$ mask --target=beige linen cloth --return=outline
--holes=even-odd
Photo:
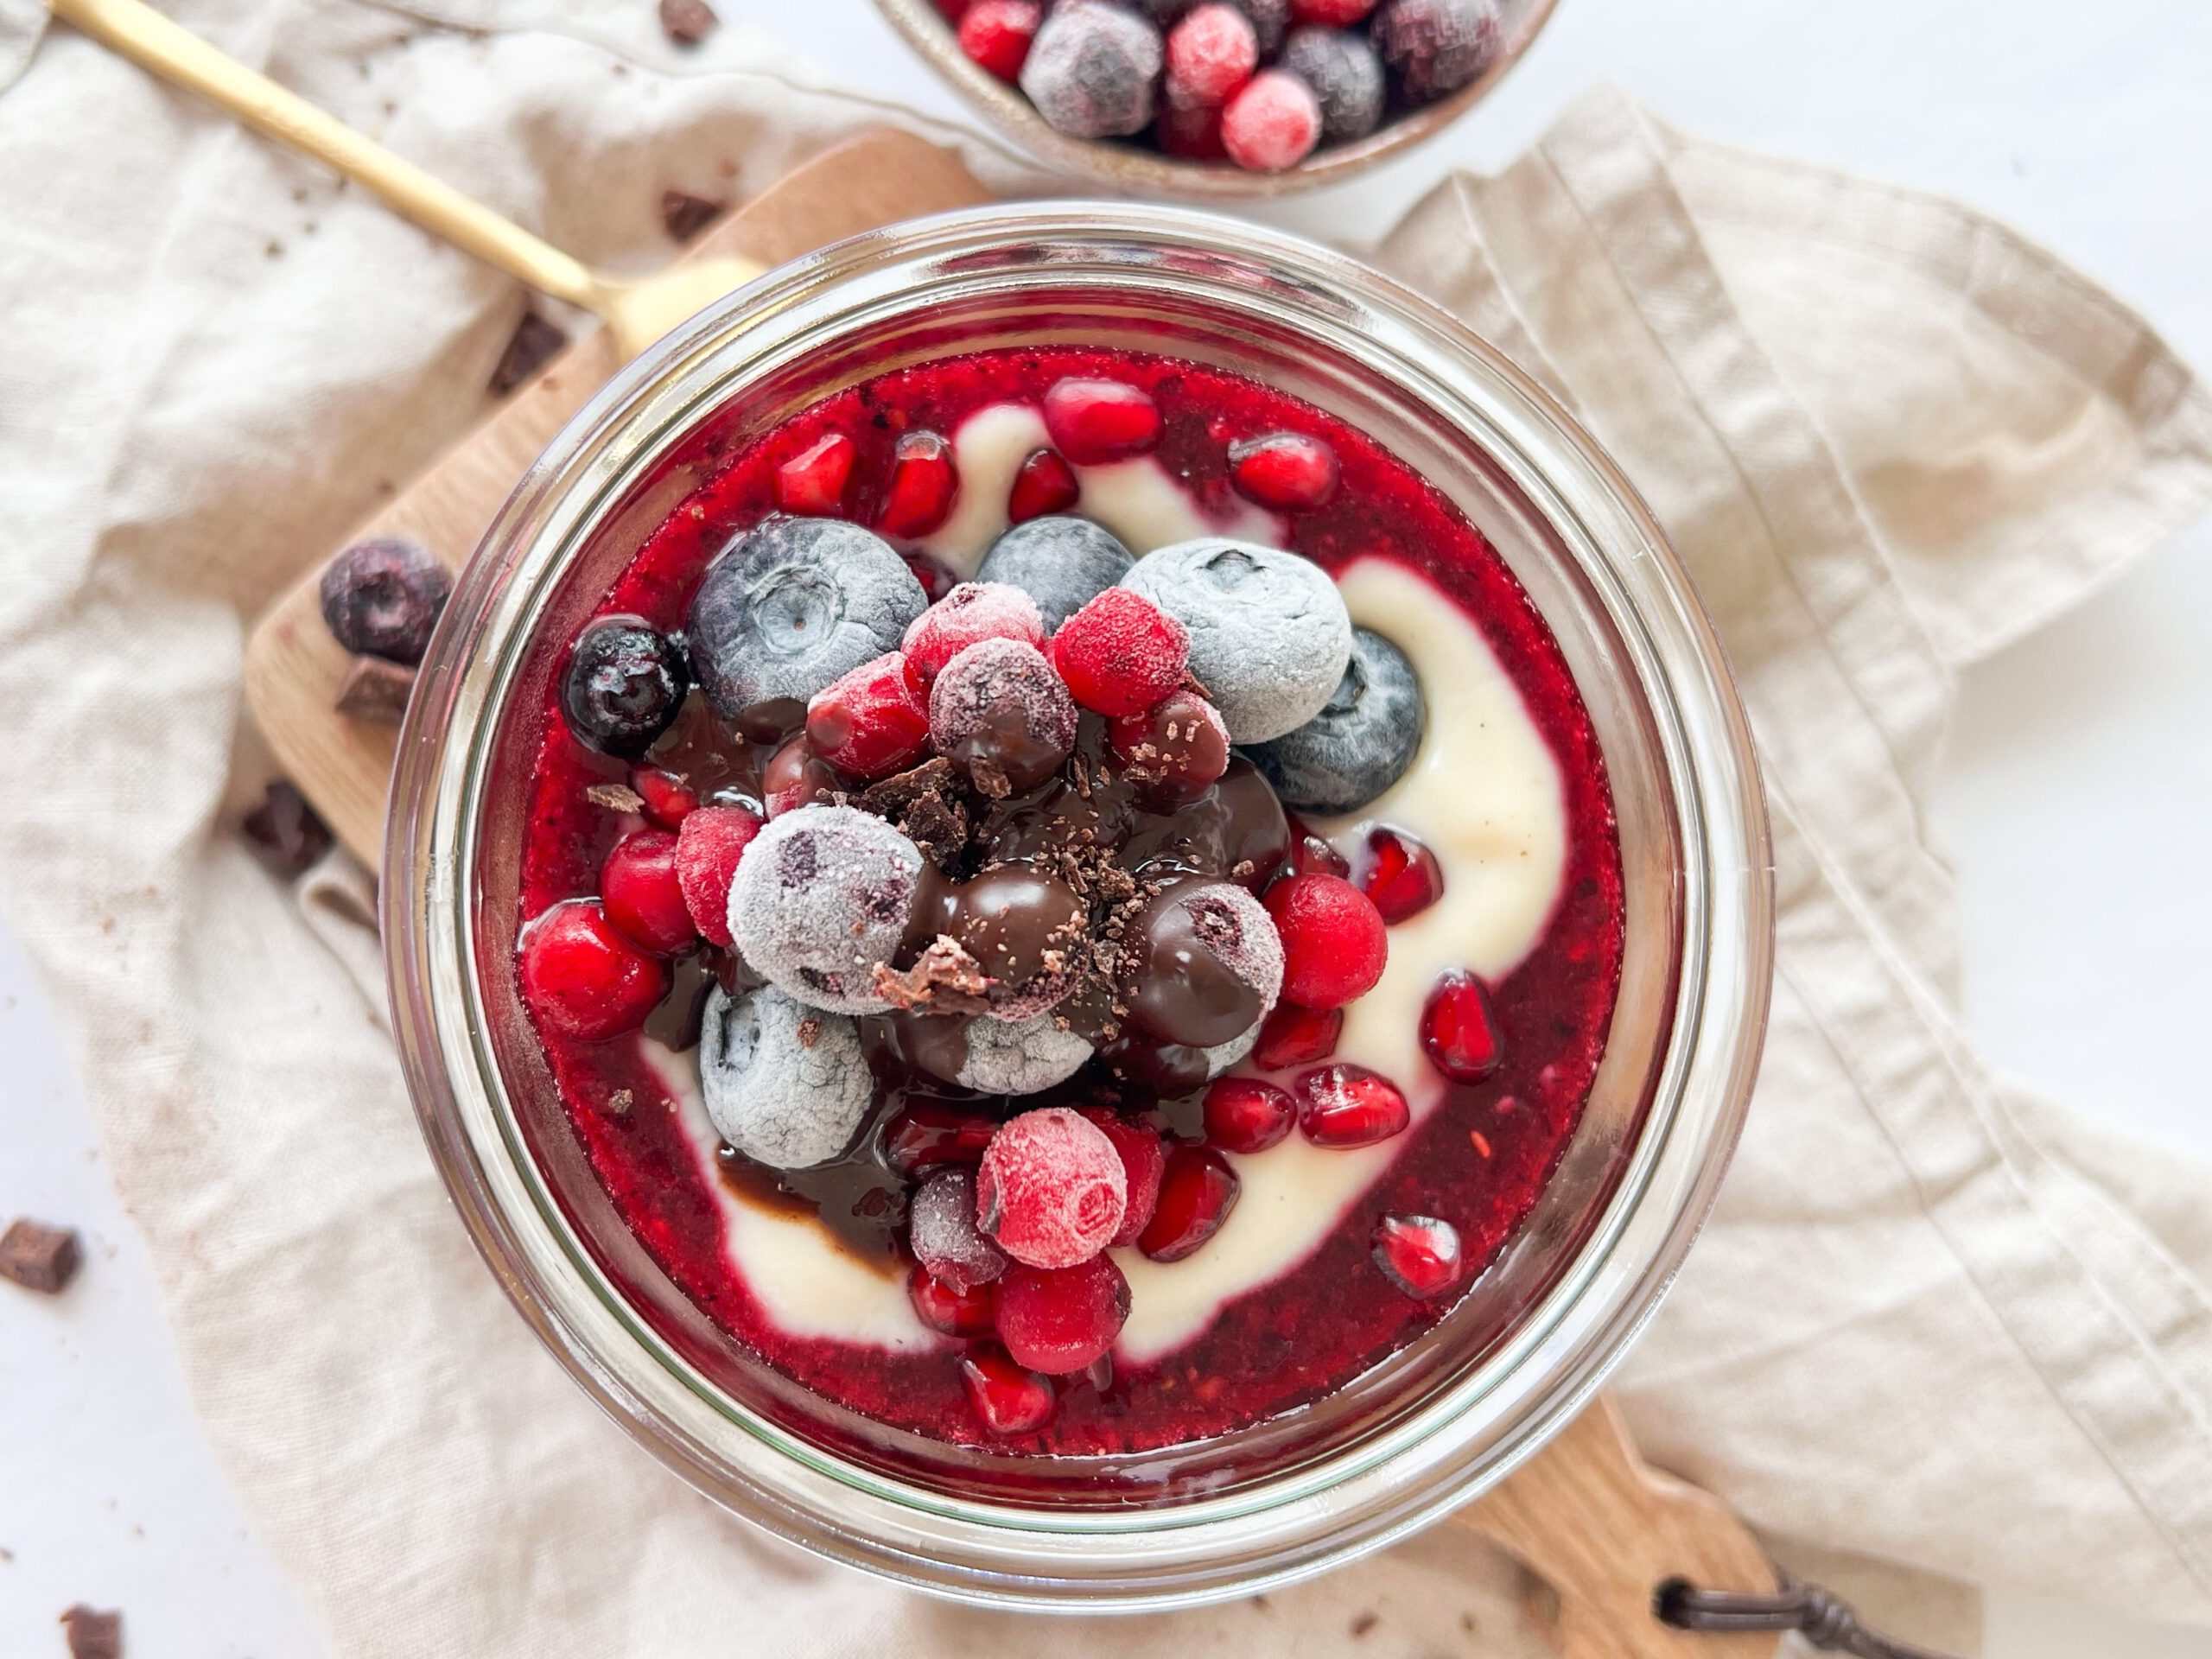
[[[0,3],[0,884],[72,1036],[115,1174],[147,1237],[205,1427],[269,1546],[300,1580],[339,1655],[681,1659],[713,1654],[1503,1654],[1532,1651],[1503,1569],[1448,1527],[1310,1586],[1198,1614],[1061,1626],[944,1607],[798,1555],[698,1500],[598,1417],[528,1336],[468,1246],[420,1146],[389,1043],[367,937],[342,914],[343,871],[299,903],[254,864],[232,826],[265,765],[240,719],[239,649],[249,620],[381,499],[485,412],[485,379],[524,301],[511,285],[58,29],[38,45],[24,0]],[[1571,403],[1645,491],[1700,581],[1741,672],[1772,790],[1783,915],[1773,1036],[1751,1123],[1713,1225],[1619,1386],[1644,1444],[1779,1537],[2212,1623],[2212,1176],[2174,1157],[2120,1144],[1989,1076],[1958,1033],[1952,890],[1921,812],[1958,674],[2113,575],[2212,495],[2212,409],[2141,321],[2031,245],[1957,207],[1689,140],[1601,93],[1499,178],[1451,177],[1379,248],[1382,262],[1464,316]],[[679,59],[639,4],[180,0],[188,22],[586,257],[639,265],[664,257],[659,191],[741,195],[877,107],[815,89],[739,27]]]

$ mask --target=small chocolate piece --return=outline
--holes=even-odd
[[[862,810],[883,817],[900,830],[940,869],[950,869],[967,842],[969,828],[968,810],[960,796],[960,780],[951,761],[938,756],[916,767],[869,785],[854,803]]]
[[[81,1265],[81,1250],[77,1232],[25,1217],[16,1220],[0,1237],[0,1275],[31,1291],[50,1295],[58,1294],[65,1288]]]
[[[660,0],[658,13],[662,29],[671,41],[681,47],[696,47],[718,25],[718,16],[705,0]]]
[[[68,1609],[58,1620],[65,1628],[70,1659],[123,1659],[122,1617],[118,1611],[99,1611],[79,1604]]]
[[[522,315],[488,383],[493,395],[504,397],[525,382],[566,346],[569,338],[563,329],[532,310]]]
[[[671,189],[664,192],[662,200],[662,219],[669,236],[678,243],[688,243],[724,210],[726,203],[695,196],[681,191]]]
[[[587,800],[598,806],[618,812],[641,812],[645,806],[645,800],[636,791],[623,784],[603,783],[592,785],[585,791]]]
[[[972,956],[950,937],[940,936],[922,951],[912,966],[902,972],[880,963],[874,969],[877,991],[897,1009],[944,1014],[972,1014],[984,1012],[992,982]]]
[[[626,1117],[634,1108],[634,1093],[627,1088],[615,1090],[609,1096],[606,1104],[606,1109],[610,1116],[619,1118]]]
[[[331,846],[331,833],[298,790],[288,780],[278,779],[269,784],[264,803],[245,817],[241,826],[257,857],[274,874],[287,880],[302,874],[321,859]]]
[[[336,709],[342,715],[370,723],[395,727],[402,722],[416,677],[415,669],[378,658],[363,656],[354,658],[336,700]]]

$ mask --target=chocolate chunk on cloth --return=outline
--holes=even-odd
[[[320,861],[331,847],[331,833],[296,787],[288,780],[279,779],[267,785],[264,801],[245,817],[241,828],[260,861],[275,874],[287,880],[302,874]]]
[[[96,1610],[79,1603],[67,1610],[59,1619],[65,1630],[70,1659],[123,1659],[122,1616],[118,1610]]]
[[[0,1275],[31,1291],[56,1295],[71,1281],[81,1264],[81,1248],[77,1232],[25,1217],[16,1220],[0,1237]]]
[[[697,46],[718,24],[719,17],[705,0],[660,0],[658,14],[662,29],[670,40],[681,47]]]
[[[726,203],[695,196],[671,188],[664,192],[662,200],[662,219],[666,230],[671,238],[680,244],[690,241],[725,209]]]
[[[368,723],[397,727],[404,717],[416,677],[415,670],[376,658],[359,657],[353,661],[334,704],[340,715]]]
[[[533,310],[522,315],[487,385],[494,396],[505,396],[530,378],[568,344],[568,336],[563,329]]]

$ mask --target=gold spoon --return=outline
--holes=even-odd
[[[761,266],[737,257],[685,260],[645,277],[625,280],[598,272],[366,138],[270,79],[234,60],[138,0],[47,0],[53,15],[151,73],[207,99],[270,139],[315,158],[362,185],[422,228],[547,295],[594,312],[603,321],[625,359],[634,355],[701,308],[760,274]]]

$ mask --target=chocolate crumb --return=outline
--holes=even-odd
[[[615,1090],[608,1096],[605,1108],[610,1115],[616,1117],[626,1117],[634,1108],[634,1096],[631,1090],[626,1088]]]
[[[727,203],[691,195],[671,188],[664,193],[661,207],[664,226],[672,239],[680,244],[690,241],[725,209]]]
[[[336,699],[336,711],[347,717],[369,723],[397,727],[403,719],[417,674],[414,669],[378,658],[362,656],[354,658]]]
[[[907,836],[939,869],[951,869],[967,843],[970,825],[967,808],[959,797],[959,779],[950,762],[939,756],[915,768],[874,783],[861,793],[855,803],[862,810],[883,817]]]
[[[716,27],[719,19],[706,0],[659,0],[658,15],[662,29],[671,42],[683,47],[697,46]]]
[[[82,1265],[79,1239],[74,1230],[58,1227],[25,1217],[16,1220],[0,1237],[0,1275],[31,1291],[50,1295],[60,1294]]]
[[[1365,1637],[1379,1622],[1379,1617],[1374,1611],[1365,1611],[1356,1616],[1351,1621],[1349,1628],[1351,1635],[1356,1638]]]
[[[585,791],[587,801],[607,810],[620,812],[639,812],[645,803],[639,793],[625,784],[602,783],[589,786]]]
[[[820,1039],[823,1028],[819,1018],[810,1016],[801,1020],[796,1029],[796,1034],[801,1046],[808,1050],[813,1048]]]
[[[529,379],[569,342],[564,331],[533,310],[523,314],[491,378],[488,389],[495,396],[505,396]]]
[[[274,874],[283,879],[296,878],[316,864],[331,848],[331,833],[296,786],[288,780],[279,779],[268,785],[264,802],[243,819],[242,829],[258,859]]]
[[[984,995],[994,982],[982,972],[976,958],[949,936],[941,935],[921,952],[912,967],[902,973],[886,963],[877,963],[874,975],[875,990],[900,1009],[941,1014],[980,1014],[988,1007]]]
[[[66,1629],[70,1659],[123,1659],[122,1617],[118,1611],[97,1611],[80,1604],[69,1608],[58,1620]]]

